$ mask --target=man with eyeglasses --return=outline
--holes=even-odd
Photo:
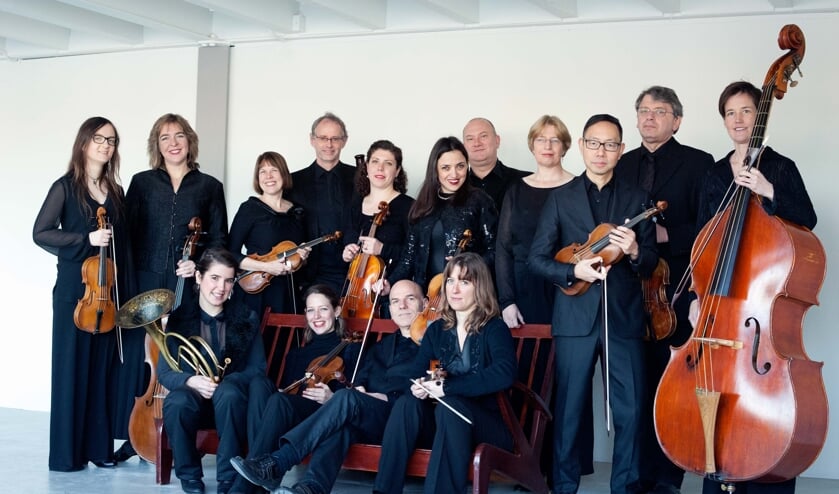
[[[621,123],[610,114],[593,115],[586,123],[578,144],[585,164],[585,172],[550,194],[541,213],[528,260],[532,270],[558,286],[554,299],[552,331],[555,340],[557,396],[554,413],[555,427],[553,477],[553,494],[568,494],[578,492],[581,472],[580,443],[591,438],[579,438],[586,400],[591,400],[593,374],[599,357],[615,427],[610,491],[627,493],[638,477],[639,447],[636,434],[642,421],[642,401],[646,395],[643,363],[644,309],[638,276],[650,276],[658,260],[653,224],[643,220],[630,229],[621,225],[642,212],[649,195],[637,186],[615,179],[614,170],[624,148]],[[623,257],[610,265],[604,265],[603,257],[590,249],[580,249],[582,259],[575,263],[558,262],[553,258],[558,250],[573,243],[586,244],[591,232],[602,223],[617,225],[608,235],[610,249],[620,251]],[[580,281],[591,284],[584,292],[572,296],[563,292]]]
[[[347,223],[352,197],[354,193],[354,176],[356,168],[340,161],[340,154],[346,144],[348,136],[344,122],[333,113],[327,112],[315,120],[311,126],[310,143],[315,150],[316,158],[309,166],[292,174],[292,187],[290,198],[294,203],[303,206],[306,215],[307,239],[313,239],[342,230]],[[334,242],[326,242],[314,247],[307,260],[305,285],[324,283],[340,294],[347,271],[347,265],[342,258],[342,244]]]
[[[497,152],[500,145],[501,138],[496,132],[494,125],[486,118],[477,117],[470,120],[463,129],[463,142],[467,150],[469,166],[468,176],[469,184],[486,192],[495,201],[496,209],[500,211],[507,188],[514,181],[530,173],[505,166],[498,158]]]
[[[646,189],[653,201],[667,200],[668,206],[663,215],[654,219],[657,247],[660,257],[669,264],[670,282],[666,287],[667,300],[672,302],[680,279],[688,267],[691,249],[696,235],[696,225],[703,180],[714,161],[710,154],[679,143],[673,135],[679,130],[683,115],[683,107],[675,92],[667,87],[653,86],[640,93],[636,100],[637,125],[641,138],[641,145],[622,156],[615,170],[616,178]],[[642,444],[641,479],[636,489],[638,493],[679,494],[685,472],[673,464],[663,453],[655,435],[653,421],[653,403],[658,382],[670,358],[670,346],[681,346],[691,334],[692,329],[688,319],[688,310],[691,297],[686,293],[677,299],[674,309],[677,321],[675,330],[671,336],[657,340],[652,334],[646,343],[647,391],[644,420],[640,439]]]
[[[400,328],[397,332],[384,338],[373,346],[363,358],[363,364],[352,389],[342,389],[313,414],[279,439],[279,449],[269,454],[257,456],[250,459],[235,458],[230,462],[245,479],[273,492],[305,494],[326,494],[331,492],[349,447],[355,442],[380,443],[393,404],[403,391],[409,389],[404,385],[413,375],[407,375],[420,348],[410,337],[410,326],[427,303],[419,285],[409,279],[395,282],[389,293],[391,319]],[[311,452],[312,457],[308,469],[302,479],[292,487],[279,487],[284,474]],[[353,369],[345,369],[349,377]]]

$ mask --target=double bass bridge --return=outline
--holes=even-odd
[[[732,340],[717,338],[699,337],[695,337],[691,340],[701,344],[708,345],[710,348],[715,349],[722,347],[727,347],[735,350],[739,350],[743,348],[743,342],[738,340]]]

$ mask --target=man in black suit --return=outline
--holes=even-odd
[[[585,400],[591,400],[592,377],[598,357],[607,362],[611,409],[615,427],[611,485],[611,493],[629,493],[638,476],[639,447],[637,437],[645,391],[643,354],[644,312],[639,276],[649,276],[658,261],[653,224],[647,220],[639,223],[632,229],[618,225],[609,233],[609,243],[624,254],[621,260],[609,266],[601,266],[602,257],[595,254],[576,263],[563,263],[554,260],[554,254],[561,248],[575,242],[584,243],[597,225],[604,223],[620,225],[643,210],[649,197],[642,189],[614,179],[613,171],[624,148],[621,125],[615,117],[601,114],[592,116],[585,125],[579,145],[586,168],[585,173],[550,194],[541,214],[528,261],[534,271],[562,288],[570,287],[579,281],[592,283],[587,291],[573,297],[557,289],[554,303],[552,329],[556,345],[557,396],[554,415],[556,422],[554,445],[553,490],[554,494],[577,493],[581,471],[578,436]]]
[[[688,267],[691,249],[696,235],[696,224],[703,179],[714,160],[710,154],[681,144],[674,137],[682,121],[683,107],[675,92],[667,87],[653,86],[640,93],[636,100],[637,125],[642,141],[642,145],[622,156],[615,170],[616,178],[645,189],[654,201],[667,200],[668,206],[662,217],[654,219],[659,256],[668,263],[671,279],[666,291],[668,301],[672,302],[679,282]],[[675,332],[669,337],[657,340],[652,336],[646,344],[647,358],[648,395],[641,436],[642,447],[641,476],[637,491],[659,494],[679,494],[685,471],[672,464],[662,451],[655,435],[653,423],[653,403],[657,385],[670,358],[670,346],[680,346],[687,340],[692,330],[688,318],[688,310],[691,296],[683,292],[674,306],[677,322]]]
[[[292,174],[291,201],[304,208],[306,215],[307,240],[314,239],[343,229],[348,222],[348,216],[354,189],[354,177],[356,168],[340,161],[341,151],[346,144],[348,136],[344,122],[334,114],[327,112],[315,120],[311,127],[310,142],[316,153],[316,160],[307,167]],[[306,284],[325,283],[340,295],[348,267],[341,257],[343,248],[340,242],[328,242],[314,247],[307,261],[306,276]]]

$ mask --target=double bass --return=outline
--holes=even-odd
[[[825,276],[825,252],[817,237],[810,230],[766,213],[758,197],[747,188],[737,185],[728,204],[705,225],[695,241],[691,255],[693,290],[699,301],[699,315],[692,335],[683,346],[671,349],[671,358],[660,381],[654,405],[655,429],[663,451],[674,463],[685,470],[725,483],[754,480],[774,483],[796,477],[816,459],[824,443],[827,425],[827,399],[821,375],[822,363],[809,360],[802,342],[802,320],[809,307],[818,303],[817,296]],[[757,167],[773,98],[782,99],[792,75],[802,61],[805,45],[803,33],[795,24],[783,27],[778,40],[781,49],[790,51],[774,62],[765,78],[745,165]]]

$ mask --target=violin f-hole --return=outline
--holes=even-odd
[[[755,327],[752,348],[752,354],[751,359],[753,370],[759,375],[765,375],[771,368],[771,362],[765,362],[762,367],[762,370],[758,368],[758,364],[757,362],[761,331],[759,321],[753,317],[748,317],[745,322],[745,327],[751,327],[751,321],[754,321]]]

